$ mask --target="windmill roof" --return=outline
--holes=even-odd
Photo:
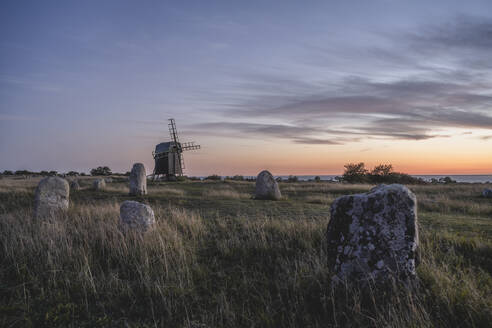
[[[157,153],[168,152],[173,145],[174,147],[174,142],[162,142],[164,143],[159,143],[155,148],[155,153]]]

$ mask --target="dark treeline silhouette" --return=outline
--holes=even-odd
[[[413,184],[423,184],[427,183],[423,179],[410,176],[411,175],[405,173],[395,172],[391,164],[380,164],[376,166],[370,171],[366,168],[364,162],[358,163],[349,163],[344,165],[345,171],[340,180],[349,183],[390,183]]]
[[[87,174],[83,172],[71,171],[64,173],[60,173],[54,170],[50,171],[45,171],[45,170],[37,172],[33,171],[25,170],[10,171],[12,170],[5,170],[0,173],[1,176],[73,176],[86,176]],[[101,175],[105,176],[112,175],[129,175],[131,172],[121,173],[113,173],[108,166],[100,166],[90,170],[90,174],[94,176]]]

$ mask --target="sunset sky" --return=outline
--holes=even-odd
[[[167,118],[175,117],[181,141],[195,141],[203,146],[201,150],[185,153],[187,175],[232,174],[256,175],[261,169],[269,169],[274,175],[302,175],[341,174],[345,163],[364,161],[369,168],[378,163],[392,163],[397,170],[413,174],[492,174],[492,1],[406,1],[402,0],[336,1],[4,1],[0,1],[0,170],[27,170],[88,171],[93,167],[105,165],[119,172],[129,171],[134,162],[144,162],[149,174],[153,168],[152,151],[156,144],[169,139]]]

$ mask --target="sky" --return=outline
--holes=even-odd
[[[185,175],[254,175],[266,168],[276,175],[325,175],[342,173],[344,163],[364,161],[369,168],[380,163],[392,163],[397,171],[413,174],[492,174],[492,1],[405,1],[401,0],[341,1],[17,1],[1,0],[0,5],[0,170],[28,170],[87,171],[98,166],[108,166],[115,172],[128,172],[135,161],[144,163],[149,174],[153,168],[152,152],[156,144],[169,140],[167,119],[175,118],[181,141],[194,141],[201,145],[201,150],[185,152]]]

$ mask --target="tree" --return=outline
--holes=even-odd
[[[440,178],[439,181],[440,183],[449,184],[456,183],[456,181],[452,179],[448,176],[447,176],[443,178]]]
[[[27,175],[31,174],[31,172],[27,170],[17,170],[16,172],[15,170],[15,175]]]
[[[298,182],[298,178],[297,176],[289,175],[288,180],[287,178],[287,182]]]
[[[3,175],[13,175],[14,173],[12,171],[8,170],[4,170]]]
[[[322,179],[318,176],[315,176],[314,181],[316,182],[320,182],[321,180]]]
[[[104,176],[111,175],[112,173],[110,168],[106,166],[103,167],[101,166],[98,167],[90,170],[91,175],[96,176],[102,175]]]
[[[74,171],[70,171],[65,175],[72,176],[77,176],[80,174],[78,172]]]
[[[364,182],[367,178],[368,170],[365,168],[365,164],[362,162],[358,163],[349,163],[344,165],[345,170],[343,175],[342,177],[343,181],[350,182],[348,183]]]
[[[393,171],[393,167],[392,164],[380,164],[376,166],[375,166],[372,171],[371,174],[374,175],[382,176],[386,176],[390,175]]]
[[[221,176],[217,175],[218,174],[215,174],[208,176],[204,179],[207,180],[212,180],[217,181],[222,180]]]

